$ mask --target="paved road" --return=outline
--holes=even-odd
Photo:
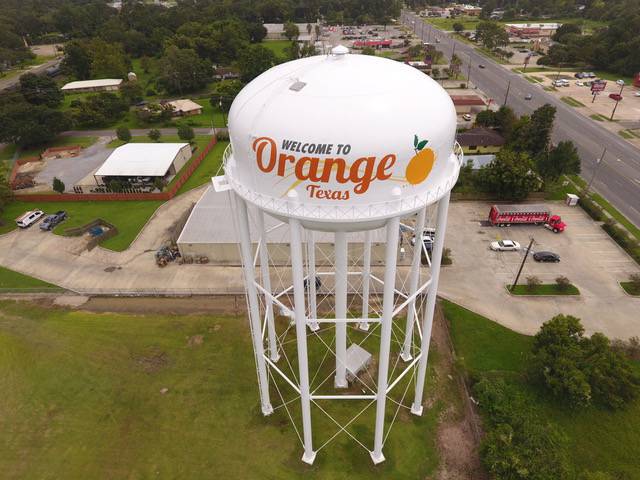
[[[103,130],[74,130],[63,132],[59,135],[64,136],[104,136],[106,137],[111,136],[116,137],[116,129],[105,129]],[[145,129],[131,129],[130,131],[132,136],[146,136],[152,127]],[[213,133],[213,129],[206,127],[208,128],[193,128],[195,135],[208,135]],[[164,135],[168,135],[177,134],[177,128],[159,128],[160,132]],[[218,132],[226,131],[226,128],[216,128],[215,131]]]
[[[573,140],[582,158],[582,175],[589,181],[605,146],[607,150],[604,161],[599,166],[592,188],[599,192],[634,223],[640,227],[640,150],[617,135],[605,129],[590,119],[579,114],[571,107],[546,92],[539,86],[531,84],[520,75],[511,72],[478,52],[471,46],[463,42],[455,40],[446,33],[429,24],[421,25],[422,19],[406,11],[401,16],[403,23],[414,28],[417,34],[425,41],[434,42],[436,38],[440,40],[437,48],[450,58],[455,45],[455,52],[463,61],[462,72],[467,72],[469,61],[471,65],[470,81],[500,105],[504,103],[508,85],[510,85],[507,103],[518,115],[527,114],[546,103],[556,106],[557,112],[552,141]],[[534,98],[529,101],[523,100],[529,92]],[[486,65],[484,69],[479,69],[478,64]]]
[[[60,63],[61,60],[59,58],[55,58],[37,66],[25,70],[21,74],[28,73],[33,73],[37,74],[43,72],[47,69]],[[0,91],[8,88],[18,83],[19,81],[20,75],[16,75],[9,78],[0,79]]]

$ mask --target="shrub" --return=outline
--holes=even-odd
[[[229,136],[228,131],[216,131],[216,139],[219,141],[229,141]]]
[[[611,348],[620,353],[624,355],[628,358],[632,360],[636,361],[640,360],[640,337],[636,336],[632,336],[628,340],[616,339],[611,342]]]
[[[53,190],[59,193],[63,193],[65,189],[65,185],[59,178],[55,177],[54,178],[52,184],[52,186]]]
[[[148,137],[152,140],[156,142],[160,139],[162,134],[161,134],[160,130],[156,129],[151,129],[148,133]]]
[[[126,143],[130,141],[132,137],[131,134],[130,130],[126,127],[118,127],[116,131],[117,137],[120,140]]]
[[[563,292],[568,290],[571,285],[571,284],[570,280],[566,277],[564,276],[560,276],[555,279],[558,291],[563,291]]]
[[[191,142],[195,136],[194,129],[189,126],[184,124],[180,124],[178,128],[177,133],[179,138],[186,141]]]
[[[157,95],[157,93],[153,88],[149,88],[148,90],[147,88],[146,95],[149,96],[153,96]]]
[[[583,193],[580,198],[579,204],[583,209],[593,220],[598,221],[603,221],[604,217],[603,209],[599,205],[594,202],[587,196]]]
[[[486,427],[486,435],[481,444],[481,460],[494,479],[524,480],[529,479],[556,479],[567,478],[569,471],[566,439],[555,425],[548,423],[535,414],[525,398],[502,380],[497,381],[484,378],[474,386],[473,392],[487,418]]]
[[[529,291],[534,291],[540,284],[541,286],[541,280],[536,276],[527,276],[526,278],[526,282],[527,288]]]
[[[625,230],[617,226],[614,220],[609,220],[603,224],[602,227],[613,239],[617,243],[637,262],[640,263],[640,245],[638,241],[630,237]]]
[[[158,191],[163,191],[163,190],[165,186],[165,181],[160,177],[155,177],[153,182],[156,189],[160,190]]]

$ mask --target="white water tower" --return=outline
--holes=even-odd
[[[224,175],[212,179],[217,191],[229,191],[240,246],[262,411],[267,416],[277,408],[300,408],[301,428],[295,427],[304,449],[302,461],[312,464],[318,451],[332,440],[313,437],[313,414],[327,415],[328,402],[358,402],[375,409],[374,438],[357,438],[348,428],[349,424],[334,420],[339,432],[350,436],[368,451],[374,463],[384,462],[385,420],[387,401],[395,387],[406,384],[405,395],[413,382],[411,413],[421,416],[428,351],[445,234],[450,191],[457,179],[463,155],[455,142],[456,112],[448,93],[429,77],[408,65],[378,57],[349,54],[346,48],[338,45],[329,55],[305,58],[278,65],[251,81],[236,98],[229,113],[230,145],[224,155]],[[419,241],[399,245],[399,239],[408,232],[420,239],[430,213],[434,211],[435,238],[432,245]],[[285,238],[290,263],[276,265],[269,239],[279,230]],[[297,399],[274,405],[271,400],[288,388]],[[379,263],[372,260],[373,251],[382,252]],[[431,268],[422,267],[425,258]]]

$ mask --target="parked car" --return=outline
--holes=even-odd
[[[18,227],[23,228],[27,228],[38,221],[44,214],[44,212],[40,210],[35,210],[33,211],[28,211],[16,219],[16,223]]]
[[[52,229],[60,223],[66,218],[66,212],[61,210],[53,214],[46,216],[40,225],[40,229],[47,231]]]
[[[479,64],[479,68],[482,69],[486,68],[485,67],[485,65],[483,64]]]
[[[635,92],[634,96],[639,97],[640,97],[640,91],[636,91],[638,92]]]
[[[533,94],[526,94],[524,98],[526,99],[524,100],[531,100],[533,98],[532,95]]]
[[[579,79],[586,78],[586,74],[582,72],[579,72],[575,74],[574,77]]]
[[[516,251],[520,249],[520,243],[510,240],[499,240],[501,241],[492,242],[490,245],[490,249],[494,251]]]
[[[609,98],[610,98],[617,101],[621,101],[623,97],[620,94],[616,93],[611,93],[610,95],[609,93]]]
[[[594,72],[586,72],[585,75],[586,78],[595,78],[596,76]]]
[[[465,114],[461,116],[463,117],[462,118],[466,121],[470,121],[472,117],[471,116],[470,114]]]
[[[548,251],[542,251],[540,252],[535,252],[533,255],[534,260],[538,262],[551,262],[556,263],[560,262],[560,257],[558,254]]]
[[[584,86],[585,84],[584,82],[580,81],[576,81],[576,86]]]

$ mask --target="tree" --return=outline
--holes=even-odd
[[[375,49],[374,49],[371,47],[364,47],[361,52],[361,54],[366,55],[375,56],[376,54]]]
[[[64,46],[64,53],[65,55],[61,65],[63,70],[67,73],[80,80],[90,78],[91,72],[91,56],[85,43],[78,40],[73,40]]]
[[[557,180],[561,175],[570,174],[577,174],[581,172],[580,157],[574,144],[570,141],[562,141],[557,146],[552,148],[546,155],[543,152],[537,159],[537,167],[538,171],[545,181],[552,180]]]
[[[249,37],[251,43],[259,43],[266,37],[267,31],[263,24],[259,22],[252,22],[247,24],[247,29]]]
[[[70,125],[69,119],[63,112],[49,108],[45,105],[34,105],[22,100],[11,100],[4,102],[0,102],[0,142],[7,143],[15,143],[21,146],[28,146],[46,143],[52,140],[61,132],[68,129]]]
[[[215,83],[213,90],[213,94],[210,98],[210,104],[215,108],[221,108],[223,112],[228,112],[234,99],[243,87],[241,82],[238,80],[223,80]]]
[[[290,41],[291,41],[298,38],[300,34],[300,32],[298,26],[294,23],[290,21],[288,21],[283,25],[284,30],[284,34],[286,38]]]
[[[189,92],[203,88],[210,80],[212,76],[212,65],[208,60],[204,60],[199,57],[193,49],[181,49],[174,46],[171,46],[166,49],[165,54],[161,59],[159,63],[159,82],[171,93],[180,93]]]
[[[82,101],[73,102],[71,106],[70,113],[74,125],[81,127],[104,127],[118,121],[129,110],[129,106],[125,100],[120,96],[116,94],[108,92],[102,92],[97,94],[88,96]]]
[[[178,137],[183,140],[190,142],[194,139],[195,135],[193,128],[185,124],[182,124],[178,126],[177,134],[178,132]]]
[[[143,88],[141,84],[137,81],[128,81],[121,84],[119,92],[122,98],[130,105],[135,105],[143,100]]]
[[[132,136],[130,130],[126,127],[122,126],[117,128],[116,132],[117,136],[118,139],[126,143],[127,143],[131,140]]]
[[[152,129],[148,132],[148,136],[152,141],[157,142],[158,142],[161,137],[162,134],[161,134],[160,130],[156,129]]]
[[[544,152],[548,151],[556,111],[556,107],[546,104],[534,111],[531,117],[523,116],[514,124],[513,131],[508,140],[511,147],[516,150],[527,152],[534,158]]]
[[[559,276],[555,279],[558,291],[566,292],[569,288],[571,284],[570,280],[565,276]]]
[[[91,68],[91,76],[95,78],[126,78],[128,72],[131,64],[125,55],[121,44],[111,43],[106,42],[100,39],[93,39],[90,44]]]
[[[20,77],[20,91],[25,100],[30,103],[36,105],[45,105],[49,107],[54,108],[60,105],[63,99],[64,95],[53,80],[46,76],[41,76],[31,73],[26,73]]]
[[[526,279],[527,290],[531,292],[541,285],[541,280],[536,276],[527,276]]]
[[[552,36],[552,40],[556,42],[563,43],[564,37],[569,34],[578,34],[578,35],[582,34],[582,28],[580,24],[574,23],[565,23],[560,25],[556,31]]]
[[[276,56],[272,51],[261,45],[251,45],[240,53],[237,63],[241,76],[241,80],[246,83],[252,80],[256,77],[276,64],[277,60]]]
[[[503,25],[498,22],[492,21],[481,21],[476,28],[476,40],[480,42],[485,47],[490,50],[494,50],[495,48],[505,46],[509,44],[509,37]]]
[[[454,22],[452,26],[454,31],[457,33],[460,33],[464,31],[464,25],[460,22]]]
[[[602,334],[596,333],[589,338],[584,336],[584,329],[579,319],[572,316],[559,315],[544,323],[534,338],[529,368],[531,380],[545,387],[554,397],[575,407],[582,407],[593,403],[610,408],[620,408],[630,401],[637,397],[640,386],[640,379],[634,372],[628,360],[619,352],[612,348],[608,338]]]
[[[52,186],[53,190],[61,194],[65,191],[65,185],[59,178],[55,177],[53,179]]]
[[[481,167],[476,176],[477,185],[482,190],[495,195],[500,199],[523,200],[530,193],[540,188],[541,183],[533,167],[533,163],[527,152],[517,152],[504,147],[488,165]]]
[[[5,171],[0,170],[0,212],[4,211],[5,207],[12,201],[13,197],[13,192],[11,187],[8,181]]]
[[[453,54],[450,61],[449,72],[450,76],[454,77],[455,79],[459,75],[461,66],[462,64],[462,60],[457,55]]]

